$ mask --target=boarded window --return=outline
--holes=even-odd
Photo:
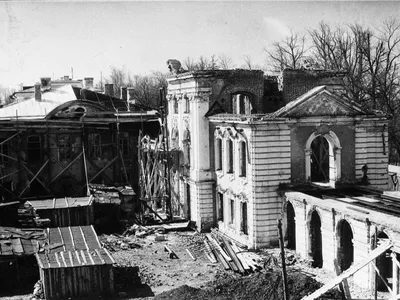
[[[247,166],[246,146],[246,143],[242,141],[239,144],[239,176],[244,177],[246,176]]]
[[[58,138],[59,158],[61,160],[67,160],[71,159],[72,155],[72,150],[71,137],[68,135],[60,135]]]
[[[38,135],[32,135],[27,137],[27,149],[28,161],[31,162],[36,162],[41,160],[42,158],[42,152],[41,137]]]
[[[242,204],[241,202],[241,231],[245,234],[247,235],[248,233],[248,219],[247,206],[247,202],[243,202]]]
[[[0,163],[5,163],[9,160],[7,156],[9,156],[8,142],[3,142],[7,139],[1,138],[0,139],[0,153],[4,155],[1,155],[0,158]]]
[[[129,134],[126,132],[121,132],[119,135],[119,148],[123,156],[125,157],[130,155],[129,140]]]
[[[222,170],[222,140],[219,138],[217,138],[216,141],[215,153],[216,161],[215,160],[216,166],[216,170]]]
[[[91,133],[90,135],[89,133],[88,144],[88,154],[90,158],[97,158],[101,157],[102,153],[101,152],[101,138],[100,134],[96,133]]]
[[[224,213],[223,215],[224,207],[224,195],[221,193],[219,192],[217,193],[218,197],[217,201],[218,201],[217,205],[218,209],[218,221],[224,221]]]
[[[227,158],[226,156],[227,162],[227,173],[233,173],[233,144],[232,140],[228,139],[226,143],[226,152]]]

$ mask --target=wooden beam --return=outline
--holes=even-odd
[[[51,184],[57,180],[63,173],[79,159],[82,154],[81,152],[77,157],[76,157],[63,169],[48,183]]]
[[[339,284],[339,287],[342,294],[342,300],[351,300],[351,296],[349,288],[347,281],[347,279],[344,279],[342,283]],[[336,259],[334,259],[334,264],[336,275],[339,276],[340,274],[340,270]]]
[[[10,176],[14,174],[19,172],[19,170],[15,170],[17,171],[14,171],[8,174],[1,177],[0,176],[0,180],[1,180]]]
[[[88,159],[85,155],[86,159],[86,161],[90,163],[96,170],[97,171],[101,170],[99,166],[97,166],[97,164],[93,162],[89,157]],[[111,183],[115,182],[106,174],[104,174],[105,178],[107,178],[108,179],[110,183]]]
[[[20,134],[22,131],[20,131],[11,136],[5,139],[4,141],[0,142],[0,146],[12,139],[16,136]]]
[[[0,156],[5,157],[14,161],[18,161],[19,160],[15,158],[2,153],[0,153]]]
[[[45,189],[49,194],[53,194],[51,190],[38,178],[35,179],[45,188]],[[29,168],[24,165],[26,164],[20,164],[24,167],[22,168],[25,168],[27,172],[31,174],[33,177],[34,175],[34,174]]]
[[[85,151],[84,143],[82,143],[82,148],[84,167],[85,174],[85,178],[87,190],[86,194],[89,196],[90,194],[89,186],[88,175],[87,165]]]
[[[119,157],[119,155],[114,158],[105,166],[90,179],[89,182],[90,183],[96,178],[103,172],[111,166]]]
[[[392,297],[396,297],[395,296],[393,293],[392,289],[391,289],[386,281],[386,279],[381,275],[379,270],[376,265],[375,262],[372,261],[371,263],[374,268],[376,272],[376,273],[384,284],[388,290]]]
[[[398,286],[399,284],[398,271],[399,273],[398,265],[397,256],[395,252],[393,252],[391,253],[392,263],[392,289],[394,294],[397,295],[399,292]]]
[[[124,172],[126,183],[130,183],[128,181],[128,177],[126,168],[122,153],[121,149],[119,149],[119,153],[121,160]]]
[[[34,181],[41,172],[49,162],[49,159],[46,160],[46,161],[38,171],[29,182],[21,192],[19,196],[20,197],[21,197],[30,184]]]
[[[302,300],[312,300],[316,299],[340,283],[345,279],[349,277],[370,263],[376,258],[385,252],[394,245],[390,242],[383,244],[378,247],[369,253],[369,255],[358,263],[354,265],[345,271],[340,275],[336,277],[326,284],[319,289],[315,291],[311,294],[307,296],[302,298]]]

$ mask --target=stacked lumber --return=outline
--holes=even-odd
[[[18,209],[18,221],[19,227],[26,228],[33,228],[37,227],[42,228],[49,227],[51,222],[50,223],[50,219],[46,218],[41,218],[37,213],[33,207],[29,204],[25,202],[24,206],[19,208]]]
[[[224,269],[229,270],[243,274],[247,274],[252,272],[259,271],[263,268],[262,263],[260,263],[261,258],[255,253],[247,250],[242,247],[236,243],[232,240],[225,237],[223,234],[219,234],[216,230],[211,233],[206,234],[205,246],[205,250],[207,254],[212,255],[219,262],[223,265]]]

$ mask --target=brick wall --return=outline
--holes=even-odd
[[[343,78],[345,74],[343,72],[339,72],[320,70],[295,70],[287,69],[282,72],[282,91],[284,102],[287,103],[294,100],[303,94],[307,92],[313,88],[322,85],[327,85],[331,91],[339,92],[337,91],[343,92],[342,83]]]

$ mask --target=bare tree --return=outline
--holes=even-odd
[[[245,68],[250,69],[248,70],[252,70],[252,66],[253,66],[251,57],[248,55],[244,55]]]
[[[295,69],[300,67],[302,59],[306,57],[307,50],[306,47],[306,40],[305,35],[291,31],[291,34],[282,41],[273,43],[272,47],[269,49],[264,49],[267,55],[267,60],[270,64],[271,71],[279,71],[283,70],[287,68]]]
[[[197,69],[196,63],[192,58],[188,57],[184,60],[183,64],[183,68],[188,71],[193,71]]]
[[[232,69],[236,66],[233,63],[232,59],[224,54],[222,54],[218,56],[218,66],[220,69],[227,70]]]
[[[215,70],[219,69],[218,62],[219,64],[219,61],[217,57],[213,54],[210,59],[209,67],[211,70]]]

